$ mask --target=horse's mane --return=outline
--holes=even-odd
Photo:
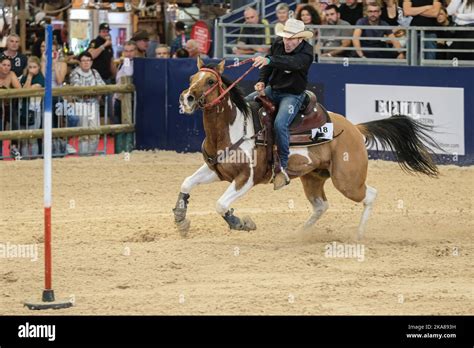
[[[249,107],[247,103],[244,98],[244,93],[240,87],[236,84],[229,92],[230,98],[233,104],[243,113],[245,117],[249,117]],[[230,86],[234,82],[227,77],[221,74],[221,78],[226,87]],[[210,63],[203,67],[208,68],[215,70],[217,63]]]

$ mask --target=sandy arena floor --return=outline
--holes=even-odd
[[[406,175],[392,162],[370,161],[368,182],[378,190],[378,197],[363,241],[364,259],[325,257],[326,245],[354,244],[362,206],[345,199],[328,181],[325,187],[331,208],[310,232],[302,231],[301,227],[310,214],[310,206],[304,195],[301,183],[297,179],[286,189],[275,193],[270,185],[257,187],[234,205],[238,216],[251,215],[259,228],[252,232],[230,232],[224,220],[214,212],[215,202],[224,191],[227,182],[199,187],[192,193],[188,213],[192,229],[185,239],[175,230],[172,212],[182,180],[202,164],[200,154],[177,154],[173,152],[132,152],[128,161],[121,155],[90,158],[54,159],[53,228],[53,283],[57,298],[73,296],[76,307],[59,311],[31,312],[22,306],[23,301],[40,295],[43,285],[43,246],[39,244],[39,260],[34,262],[26,258],[0,258],[0,314],[303,314],[307,315],[372,314],[474,314],[473,295],[474,167],[464,168],[443,165],[439,179]],[[12,162],[0,161],[0,243],[12,245],[43,242],[43,164],[41,160]]]

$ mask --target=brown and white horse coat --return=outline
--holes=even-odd
[[[290,147],[288,167],[291,178],[300,177],[306,196],[313,207],[313,212],[304,227],[311,227],[329,207],[323,186],[329,177],[334,185],[344,196],[356,202],[362,202],[364,207],[358,230],[358,238],[362,237],[377,193],[376,189],[366,184],[368,161],[366,146],[366,140],[372,141],[376,138],[388,148],[396,151],[398,161],[405,170],[436,176],[438,171],[431,159],[428,149],[420,140],[436,145],[426,132],[428,128],[405,116],[399,116],[358,125],[354,125],[341,115],[329,111],[334,127],[334,134],[341,134],[329,142],[309,147]],[[243,158],[247,160],[228,163],[234,161],[221,161],[214,166],[203,164],[195,173],[184,180],[174,212],[177,226],[183,233],[189,230],[189,221],[186,217],[187,206],[190,193],[195,186],[222,180],[231,182],[227,189],[217,202],[216,210],[227,222],[231,229],[250,230],[257,228],[250,218],[241,219],[233,215],[232,203],[244,195],[255,185],[269,182],[272,175],[266,156],[265,146],[256,146],[254,136],[255,132],[249,109],[237,87],[222,97],[222,91],[226,86],[216,88],[215,83],[224,83],[225,78],[221,79],[221,75],[224,69],[224,61],[215,66],[206,67],[207,71],[202,71],[203,63],[198,58],[198,72],[191,77],[189,88],[182,92],[180,102],[184,112],[191,114],[199,107],[207,105],[212,101],[221,98],[217,105],[204,108],[203,113],[206,137],[203,144],[203,154],[215,156],[226,151],[243,137],[246,138],[236,150],[238,154],[236,158]],[[390,129],[391,133],[387,133],[383,129]],[[211,67],[216,71],[208,72]]]

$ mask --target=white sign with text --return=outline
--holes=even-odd
[[[430,134],[433,138],[447,154],[465,155],[464,140],[464,88],[409,86],[381,85],[351,84],[346,84],[346,114],[348,120],[355,124],[377,120],[400,114],[410,117],[424,124],[435,127],[434,132]],[[435,150],[436,154],[440,152]]]

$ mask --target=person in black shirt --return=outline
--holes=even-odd
[[[20,43],[20,37],[16,34],[10,34],[7,39],[6,49],[1,53],[0,58],[6,57],[6,58],[10,59],[11,63],[11,69],[16,75],[20,79],[27,65],[28,58],[24,55],[18,52]]]
[[[359,27],[354,30],[353,37],[353,45],[356,49],[356,55],[362,58],[366,57],[369,58],[392,58],[403,59],[405,58],[404,54],[401,50],[400,42],[396,40],[392,30],[388,29],[360,29],[359,26],[388,26],[388,23],[380,19],[381,15],[381,8],[379,4],[374,2],[375,3],[369,3],[366,10],[367,16],[358,20],[356,24]],[[383,40],[362,40],[359,38],[390,38],[392,46],[398,50],[398,52],[388,51],[364,50],[364,48],[388,48],[387,42]]]
[[[403,7],[404,16],[413,16],[410,26],[432,26],[434,27],[438,25],[437,18],[442,4],[437,0],[404,0]],[[436,40],[433,41],[424,41],[424,49],[436,49]],[[431,31],[425,31],[424,36],[430,39],[436,39],[436,33]],[[436,59],[436,52],[425,52],[424,57],[426,59]]]
[[[116,73],[116,68],[113,62],[113,55],[112,42],[109,34],[110,28],[107,23],[102,23],[99,27],[99,35],[93,40],[91,42],[89,46],[88,51],[93,57],[93,63],[92,68],[98,71],[100,75],[106,84],[111,84],[114,77]]]
[[[397,26],[399,25],[398,20],[398,9],[397,0],[383,0],[382,6],[381,9],[381,20],[385,21],[388,25],[393,26]]]
[[[451,47],[452,41],[447,39],[455,37],[455,32],[450,30],[444,31],[438,31],[437,34],[438,39],[437,44],[437,49],[448,49]],[[442,7],[437,17],[438,26],[443,27],[451,27],[453,24],[448,16],[446,8]],[[448,52],[436,52],[436,59],[446,60],[451,58],[451,54]]]
[[[348,22],[352,25],[355,25],[358,19],[363,18],[363,5],[362,3],[358,3],[357,0],[346,0],[345,4],[342,4],[339,9],[340,9],[340,14],[341,14],[340,18]]]
[[[237,40],[237,46],[233,48],[233,52],[238,55],[249,55],[257,53],[264,54],[268,52],[268,48],[264,47],[245,47],[248,45],[253,45],[257,46],[264,45],[269,45],[271,44],[269,33],[267,33],[265,28],[260,28],[246,27],[241,30],[240,35],[247,35],[244,37],[239,37]],[[258,12],[252,7],[247,7],[244,12],[245,22],[244,24],[268,24],[267,20],[260,21]],[[262,37],[258,37],[246,36],[248,35],[266,35],[265,39]]]
[[[16,34],[12,34],[7,37],[6,47],[0,55],[0,59],[6,58],[10,60],[11,70],[18,77],[18,81],[20,80],[28,64],[28,58],[24,55],[18,52],[20,45],[20,37]],[[21,158],[20,152],[16,148],[17,143],[13,139],[11,146],[11,153],[14,158]],[[16,114],[16,110],[18,110],[18,100],[14,98],[11,102],[10,106],[13,114]],[[15,124],[17,119],[18,118],[14,117],[12,122]],[[11,129],[19,129],[19,124]]]
[[[282,169],[274,178],[274,189],[278,190],[289,183],[289,178],[286,170],[288,165],[289,147],[289,126],[298,112],[305,97],[305,91],[307,84],[307,77],[309,69],[313,61],[313,46],[304,40],[312,38],[314,33],[305,29],[304,22],[291,18],[284,25],[280,23],[275,26],[275,32],[278,37],[271,46],[269,55],[262,57],[255,57],[253,65],[261,69],[259,79],[255,87],[256,92],[252,93],[246,97],[246,101],[252,101],[259,93],[263,93],[280,106],[274,123],[277,146]]]

